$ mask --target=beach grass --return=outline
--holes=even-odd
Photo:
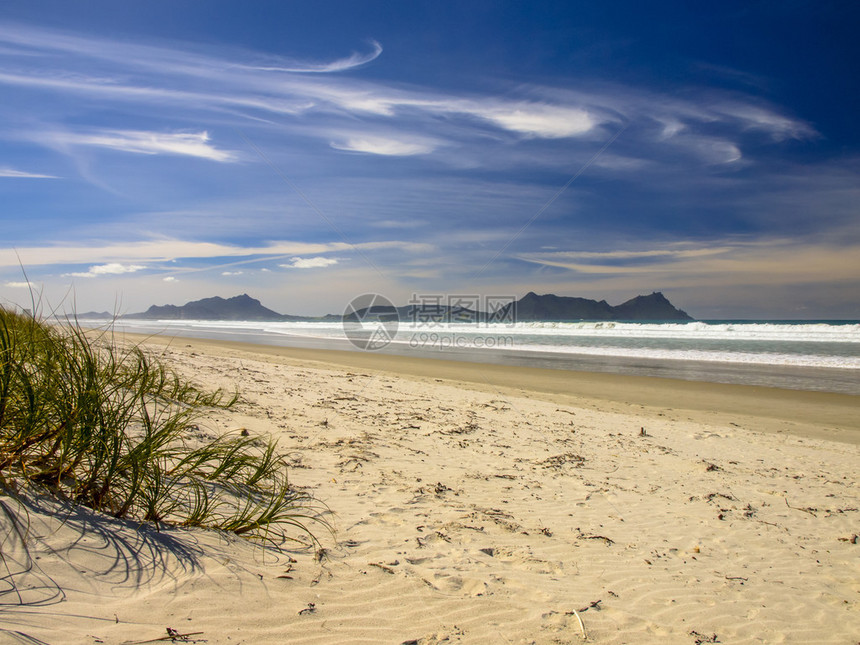
[[[50,325],[35,316],[0,309],[0,487],[7,496],[29,487],[116,517],[167,525],[218,529],[261,540],[279,548],[300,536],[318,544],[315,532],[320,527],[328,529],[324,506],[307,493],[290,486],[287,464],[273,440],[233,433],[208,440],[196,424],[203,412],[232,407],[238,400],[238,394],[200,390],[140,346],[117,343],[111,333],[85,331],[72,319],[61,325]]]

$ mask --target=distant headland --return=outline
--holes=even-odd
[[[397,315],[402,321],[430,315],[436,320],[453,321],[555,321],[559,322],[584,321],[690,321],[695,320],[682,310],[677,308],[660,292],[637,296],[616,306],[609,305],[604,299],[599,301],[582,298],[530,292],[518,300],[490,313],[438,305],[420,308],[415,305],[383,308],[357,313],[366,321],[366,315],[383,318]],[[345,318],[340,313],[314,317],[281,314],[262,305],[260,301],[245,293],[230,298],[212,297],[189,302],[183,305],[153,305],[143,312],[124,315],[117,318],[133,320],[202,320],[235,321],[339,321]],[[78,318],[113,318],[108,313],[81,314]]]

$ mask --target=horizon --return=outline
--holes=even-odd
[[[0,249],[0,303],[29,307],[31,286],[51,310],[140,312],[157,303],[181,305],[207,294],[250,293],[273,310],[306,317],[341,311],[355,296],[372,290],[403,303],[413,294],[551,294],[620,303],[656,291],[698,320],[860,320],[860,133],[853,113],[860,91],[852,62],[860,59],[852,28],[860,23],[860,7],[839,3],[735,3],[691,8],[678,1],[645,7],[630,1],[608,7],[562,2],[387,3],[245,4],[224,0],[207,4],[155,2],[130,6],[99,0],[79,7],[55,0],[11,0],[0,18],[0,191],[5,242]]]
[[[205,300],[219,299],[226,301],[246,296],[278,315],[303,317],[311,320],[343,315],[347,312],[330,311],[323,313],[296,314],[292,311],[279,311],[268,306],[261,300],[246,292],[232,296],[207,296],[182,303],[167,302],[163,303],[153,303],[140,311],[116,312],[91,310],[80,313],[76,311],[54,314],[61,318],[69,316],[74,317],[89,314],[105,315],[110,318],[119,318],[146,313],[150,308],[173,306],[179,308]],[[692,320],[686,322],[809,322],[857,323],[860,319],[846,318],[830,318],[814,319],[792,318],[704,318],[695,316],[676,304],[670,301],[671,305],[689,316]],[[659,291],[651,294],[638,294],[632,298],[613,304],[604,299],[611,307],[616,307],[637,298],[657,294],[666,296]],[[539,297],[548,296],[571,297],[576,298],[576,296],[561,296],[549,293],[545,294],[535,293]],[[516,301],[520,300],[530,293],[514,296]],[[633,320],[626,320],[620,319],[611,322],[638,322]],[[394,306],[399,307],[407,306],[411,303],[398,304],[394,302]],[[484,309],[475,309],[479,313],[486,313]],[[684,321],[668,321],[682,325]],[[581,322],[588,322],[592,319],[582,319]],[[607,322],[605,319],[598,322]],[[30,307],[25,310],[30,312]]]

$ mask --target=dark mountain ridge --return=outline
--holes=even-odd
[[[260,301],[245,294],[226,299],[217,296],[189,302],[181,306],[170,305],[152,306],[144,312],[121,316],[126,319],[172,320],[273,321],[321,321],[388,319],[396,318],[403,322],[455,322],[572,321],[586,320],[605,321],[692,321],[692,317],[672,305],[661,292],[655,292],[647,296],[638,296],[614,307],[606,302],[551,294],[540,295],[530,292],[524,297],[492,314],[463,308],[440,305],[418,307],[414,305],[398,307],[373,307],[345,317],[335,314],[318,317],[309,317],[280,314],[262,305]]]
[[[291,320],[296,317],[290,316],[285,316],[263,306],[260,301],[245,294],[225,299],[217,296],[189,302],[182,306],[168,305],[161,306],[153,305],[145,312],[127,315],[122,318],[134,319],[185,320],[189,319],[204,320],[227,320],[268,321]]]
[[[573,297],[558,296],[553,294],[539,295],[531,292],[515,303],[516,319],[520,321],[576,321],[580,320],[615,321],[690,321],[695,320],[685,312],[673,306],[661,292],[655,292],[646,296],[639,295],[617,306],[611,306],[604,300],[598,301]]]

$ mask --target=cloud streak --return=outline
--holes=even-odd
[[[26,178],[49,179],[56,179],[59,178],[53,175],[34,173],[17,170],[7,167],[0,167],[0,178]]]
[[[178,259],[215,261],[225,258],[301,258],[300,254],[315,254],[332,252],[347,253],[355,250],[364,251],[394,251],[407,253],[424,254],[434,251],[430,244],[394,240],[365,242],[352,245],[340,242],[326,243],[313,243],[286,241],[273,241],[266,244],[245,246],[171,239],[160,239],[138,242],[118,243],[103,245],[60,244],[53,246],[22,247],[15,249],[0,249],[0,267],[11,268],[18,267],[22,264],[27,267],[45,267],[75,264],[88,264],[95,260],[103,263],[102,268],[91,267],[82,277],[126,272],[118,269],[131,262],[152,263],[163,263]]]
[[[662,140],[686,141],[691,148],[711,147],[713,156],[724,162],[740,159],[739,137],[758,131],[776,140],[809,138],[816,133],[810,126],[759,102],[718,96],[698,96],[684,101],[628,86],[606,85],[599,89],[573,91],[527,85],[506,97],[464,93],[455,94],[422,87],[407,89],[332,73],[356,69],[382,55],[382,46],[372,40],[372,51],[327,63],[296,64],[284,61],[256,65],[252,60],[260,55],[237,51],[228,56],[92,38],[18,25],[0,27],[0,44],[23,49],[31,56],[5,56],[15,62],[0,73],[0,84],[29,87],[87,98],[147,104],[164,111],[170,106],[199,111],[232,112],[252,121],[275,116],[310,116],[329,124],[355,118],[396,122],[407,142],[398,146],[366,136],[331,140],[321,128],[317,135],[336,148],[385,155],[404,156],[431,153],[440,146],[417,139],[432,130],[453,145],[466,137],[484,137],[496,130],[523,139],[574,139],[602,135],[602,126],[622,123],[661,123]],[[136,150],[185,148],[195,155],[226,162],[230,153],[201,147],[206,141],[167,139],[146,145],[127,132],[116,142],[106,133],[107,144]],[[717,124],[727,130],[720,138],[706,132]]]
[[[495,108],[491,107],[477,106],[468,113],[487,120],[507,130],[519,133],[528,137],[557,138],[575,137],[583,135],[594,129],[601,121],[583,108],[529,103],[518,105],[501,105]]]
[[[376,40],[370,40],[372,51],[364,54],[356,52],[345,58],[325,63],[294,62],[287,64],[264,66],[247,66],[247,69],[291,73],[329,73],[347,71],[364,65],[377,59],[383,52],[382,46]]]
[[[566,269],[576,274],[609,278],[647,275],[650,282],[676,287],[709,286],[723,286],[736,284],[740,278],[746,285],[801,285],[838,281],[853,282],[860,273],[860,244],[842,245],[798,242],[789,240],[771,240],[741,244],[728,241],[705,247],[694,243],[685,244],[685,248],[637,251],[625,250],[600,253],[592,252],[563,252],[523,255],[518,259],[543,266]]]
[[[90,133],[52,132],[39,134],[34,138],[52,147],[59,146],[88,146],[101,147],[135,154],[156,155],[163,154],[195,157],[220,162],[235,162],[239,157],[235,153],[218,149],[209,144],[210,137],[207,131],[195,133],[168,133],[134,130],[102,130]]]
[[[406,156],[421,155],[430,153],[436,148],[435,144],[426,139],[418,139],[409,137],[399,138],[376,136],[367,136],[362,134],[346,135],[341,140],[330,142],[331,147],[342,151],[366,153],[384,156]]]

